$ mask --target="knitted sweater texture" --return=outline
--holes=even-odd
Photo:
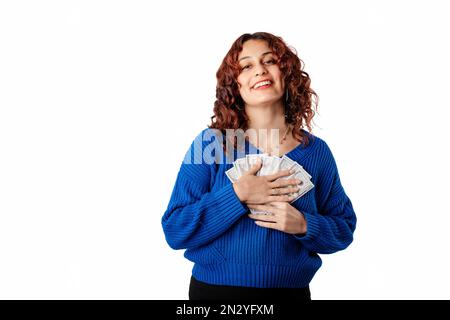
[[[162,218],[162,224],[167,243],[174,249],[186,249],[184,256],[194,263],[192,274],[196,279],[210,284],[269,288],[278,287],[293,288],[306,287],[322,264],[319,254],[329,254],[345,249],[353,240],[353,235],[356,225],[356,217],[350,200],[341,184],[335,160],[329,147],[322,139],[304,130],[309,138],[309,145],[301,144],[285,155],[300,164],[312,176],[311,180],[315,187],[291,204],[304,216],[307,224],[307,233],[300,235],[294,235],[256,225],[254,220],[248,217],[249,208],[239,200],[225,172],[232,167],[232,161],[248,154],[262,152],[246,141],[244,151],[235,150],[232,157],[222,152],[221,136],[214,129],[204,129],[193,141],[185,156],[178,173],[168,206]]]

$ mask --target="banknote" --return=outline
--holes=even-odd
[[[314,187],[314,185],[311,180],[312,176],[298,163],[285,155],[281,157],[273,156],[266,154],[247,154],[246,156],[238,159],[233,163],[233,167],[226,171],[226,175],[233,184],[254,165],[256,164],[258,160],[262,162],[262,166],[255,175],[260,176],[265,176],[273,174],[283,170],[294,170],[291,175],[278,178],[281,179],[290,179],[294,178],[300,180],[299,186],[300,190],[295,193],[289,194],[294,197],[290,202],[291,204],[304,195]],[[255,214],[268,214],[267,212],[250,209],[251,212]]]

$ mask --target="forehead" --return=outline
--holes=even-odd
[[[269,47],[266,41],[262,40],[247,40],[243,45],[243,47],[241,51],[238,56],[238,60],[244,57],[258,58],[264,53],[270,51],[272,51]]]

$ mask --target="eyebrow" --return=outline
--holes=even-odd
[[[261,55],[261,57],[267,54],[272,53],[272,51],[268,51],[270,52],[266,52]],[[244,59],[249,58],[250,58],[250,56],[245,56],[247,57],[243,57],[238,60],[240,61]]]

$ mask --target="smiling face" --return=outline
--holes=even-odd
[[[241,72],[237,78],[240,94],[242,98],[247,105],[254,105],[270,103],[274,103],[281,99],[284,93],[284,81],[280,70],[277,63],[278,57],[272,51],[264,40],[248,40],[243,44],[243,48],[238,57]],[[262,81],[269,81],[270,83],[266,82],[258,83]]]

